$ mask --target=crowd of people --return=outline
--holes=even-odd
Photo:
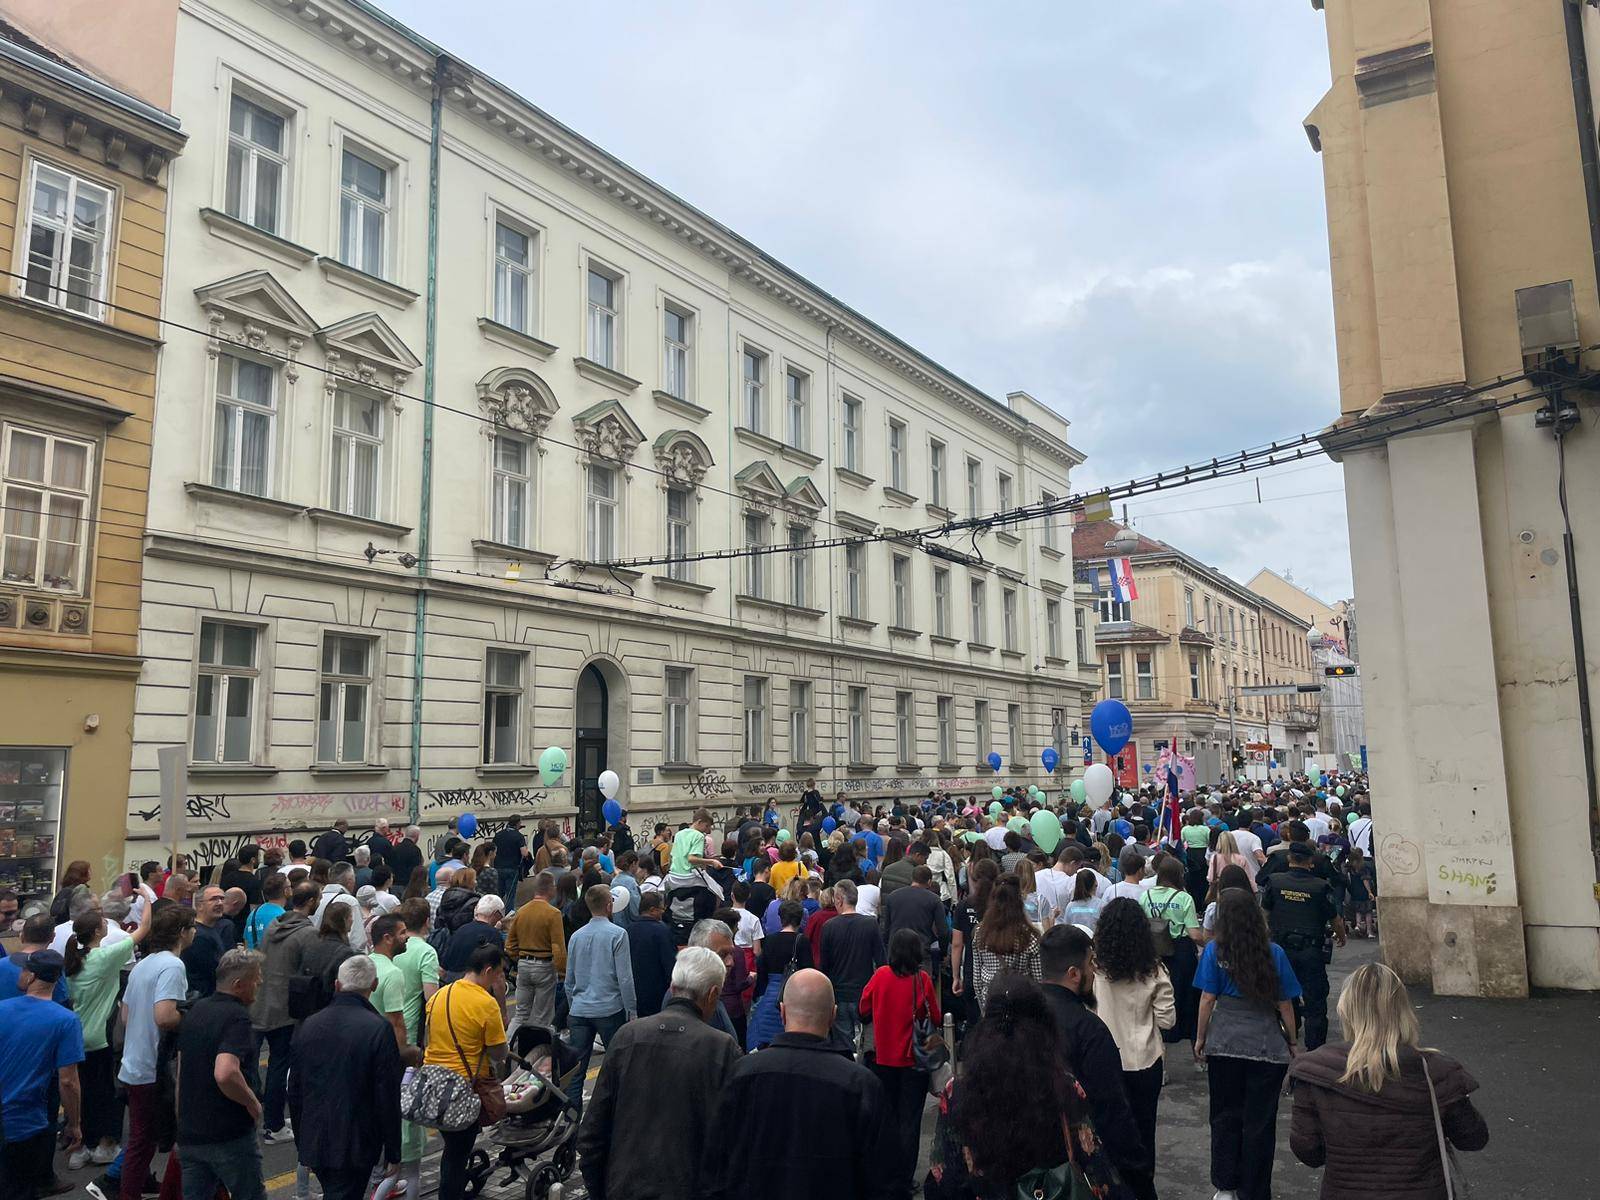
[[[1293,1077],[1292,1154],[1324,1172],[1324,1196],[1445,1198],[1447,1145],[1475,1150],[1488,1140],[1467,1070],[1444,1054],[1421,1050],[1418,1023],[1398,978],[1375,962],[1356,969],[1338,998],[1340,1041],[1329,1043],[1327,965],[1337,944],[1377,934],[1372,820],[1362,776],[1203,788],[1185,799],[1180,824],[1153,789],[1096,808],[1017,789],[992,798],[943,795],[869,811],[808,784],[795,811],[745,807],[635,834],[626,818],[585,837],[546,821],[529,838],[519,817],[475,844],[467,819],[424,852],[417,826],[352,835],[346,822],[280,850],[248,846],[202,882],[185,861],[153,862],[97,894],[86,863],[70,864],[47,911],[20,913],[20,945],[0,966],[0,1200],[32,1200],[66,1190],[56,1166],[106,1168],[89,1187],[97,1200],[211,1200],[221,1187],[235,1200],[263,1196],[261,1145],[295,1144],[298,1200],[418,1197],[430,1130],[418,1114],[414,1081],[454,1073],[478,1119],[437,1128],[441,1200],[467,1195],[473,1145],[498,1112],[497,1084],[516,1064],[511,1037],[521,1025],[556,1031],[573,1066],[565,1074],[578,1165],[593,1200],[832,1194],[847,1199],[1155,1196],[1160,1100],[1182,1042],[1208,1080],[1211,1181],[1217,1200],[1269,1198],[1285,1076]],[[918,1172],[929,1096],[938,1110],[928,1168]],[[803,1135],[825,1113],[828,1138]]]

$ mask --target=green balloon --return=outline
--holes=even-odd
[[[1343,785],[1338,785],[1335,790],[1337,796],[1341,798],[1346,795],[1346,787]]]
[[[1071,796],[1074,801],[1081,804],[1086,800],[1086,788],[1083,779],[1074,779],[1070,785],[1069,791]]]
[[[965,840],[970,844],[983,840],[983,835],[976,831],[968,830],[963,835]]]
[[[1047,854],[1053,854],[1064,837],[1059,819],[1056,814],[1047,810],[1039,810],[1032,815],[1029,823],[1033,840],[1038,847]]]
[[[997,801],[1003,797],[1004,793],[1003,788],[997,785],[992,788],[991,793],[992,797]]]
[[[1021,834],[1028,824],[1026,819],[1019,814],[1010,818],[1007,823],[1007,828],[1009,831]]]
[[[1246,776],[1242,773],[1237,776],[1237,782],[1242,783],[1248,782]]]
[[[777,832],[776,841],[781,844],[790,841],[793,835],[791,831],[787,829],[781,829]]]
[[[542,781],[547,786],[555,786],[567,769],[567,756],[565,751],[558,747],[550,746],[541,754],[538,765]]]

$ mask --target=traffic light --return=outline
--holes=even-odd
[[[1352,677],[1358,675],[1358,668],[1356,664],[1326,666],[1323,673],[1328,677]]]
[[[1235,748],[1232,753],[1232,763],[1235,769],[1242,769],[1245,764],[1244,756],[1240,750]]]

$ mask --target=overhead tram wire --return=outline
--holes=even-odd
[[[751,545],[677,556],[656,556],[598,561],[565,558],[551,563],[545,570],[568,565],[611,571],[684,563],[725,560],[892,541],[927,550],[928,540],[1026,523],[1082,509],[1088,499],[1122,500],[1268,469],[1325,454],[1324,437],[1341,453],[1378,443],[1393,436],[1512,407],[1544,394],[1542,389],[1477,408],[1449,413],[1443,419],[1409,425],[1398,424],[1421,413],[1528,379],[1532,371],[1525,369],[1469,387],[1443,392],[1400,412],[1359,417],[1338,429],[1307,432],[1196,463],[1061,498],[917,528],[850,535],[795,544]],[[106,308],[212,340],[214,332],[69,289],[55,288],[56,293],[81,298]],[[483,414],[392,389],[389,394],[498,428],[503,426]],[[275,351],[250,348],[253,353],[347,381],[350,377],[338,371]],[[670,479],[672,473],[642,464],[599,456],[600,461]],[[747,496],[702,481],[699,487],[743,502]],[[536,440],[584,452],[585,448],[541,432]],[[970,565],[995,566],[981,556],[946,548],[949,552],[973,560]],[[1383,432],[1375,438],[1350,440],[1350,434],[1381,426]],[[26,281],[24,274],[0,268],[0,276]],[[815,520],[835,528],[852,528],[819,516]],[[1600,342],[1577,349],[1578,356],[1600,348]]]

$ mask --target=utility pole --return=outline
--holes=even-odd
[[[1235,713],[1237,706],[1236,688],[1230,684],[1228,702],[1230,767],[1232,766],[1231,757],[1237,745],[1235,721]]]

